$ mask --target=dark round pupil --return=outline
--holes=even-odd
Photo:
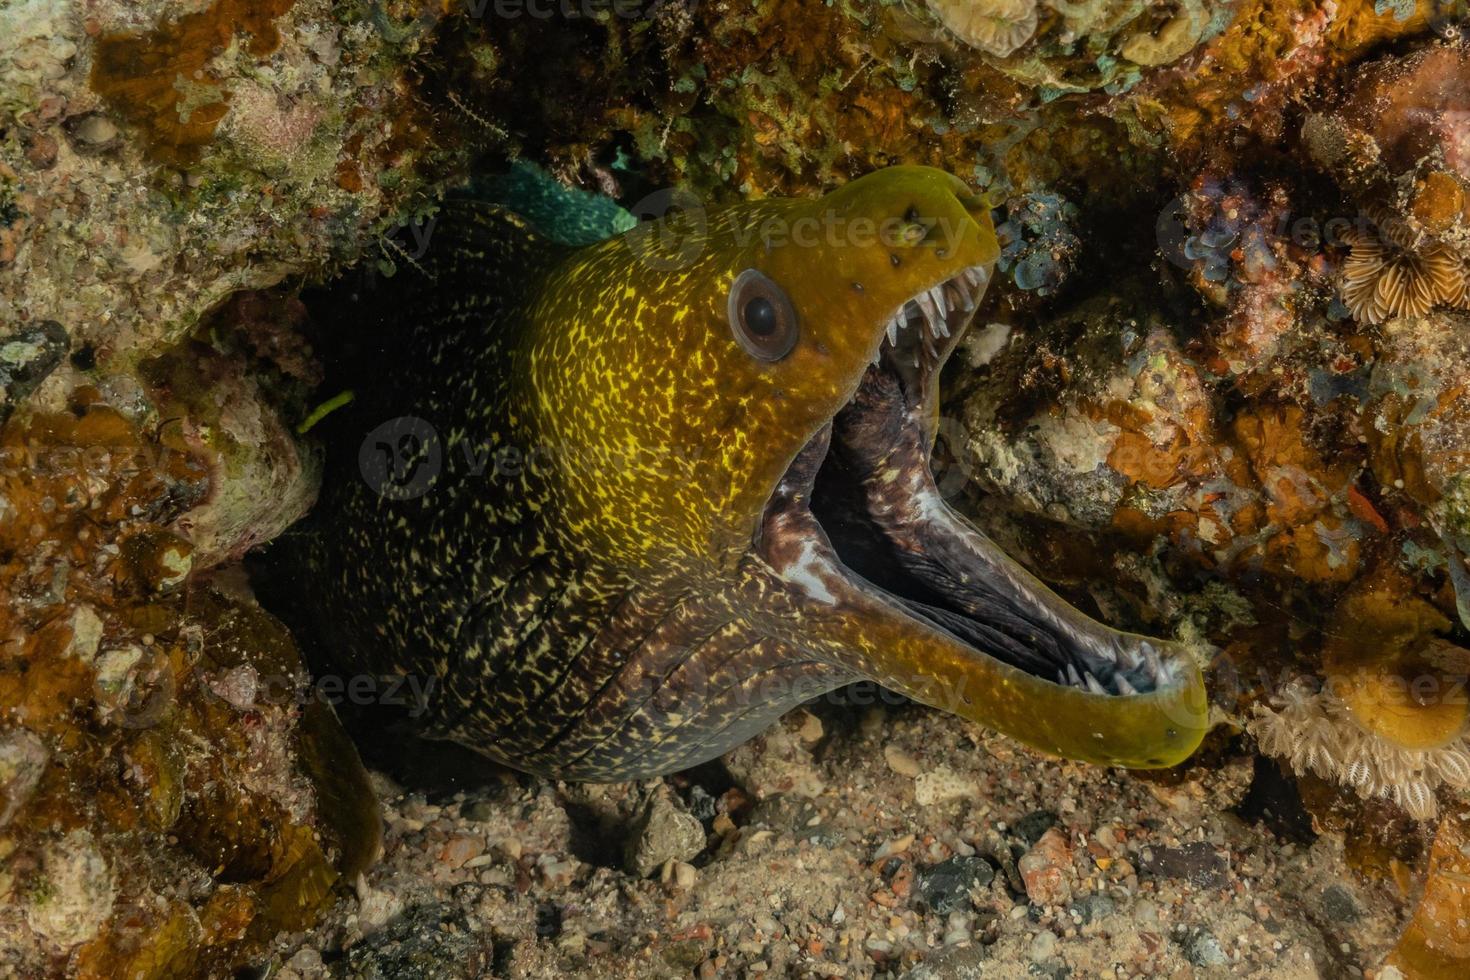
[[[761,336],[769,336],[777,330],[777,312],[770,300],[764,297],[755,297],[747,302],[745,308],[745,323],[748,330],[753,334]]]

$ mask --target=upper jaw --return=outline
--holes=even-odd
[[[972,265],[963,268],[949,277],[925,286],[900,304],[884,324],[882,335],[875,346],[872,361],[875,366],[886,366],[904,381],[906,392],[913,401],[932,380],[951,352],[973,316],[988,285],[991,269],[986,265]]]

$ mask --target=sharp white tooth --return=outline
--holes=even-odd
[[[1128,647],[1123,647],[1117,651],[1116,660],[1129,671],[1136,670],[1142,665],[1143,661],[1138,652]]]
[[[945,287],[951,307],[966,313],[973,311],[976,305],[971,298],[968,289],[957,281],[951,280]]]
[[[941,314],[947,314],[949,310],[949,306],[946,299],[942,284],[933,287],[928,291],[928,295],[932,298],[938,310]]]
[[[1095,694],[1107,694],[1108,692],[1096,678],[1090,673],[1085,673],[1084,678],[1087,688]]]
[[[1071,685],[1075,687],[1083,687],[1083,682],[1074,665],[1068,663],[1065,668],[1068,680]]]
[[[930,323],[936,336],[946,338],[950,335],[946,320],[950,308],[941,285],[931,288],[930,294],[934,299],[939,315]]]
[[[978,287],[984,284],[988,278],[988,273],[984,266],[973,266],[967,268],[961,275],[973,286]]]
[[[933,331],[935,322],[941,318],[941,314],[936,308],[932,296],[928,293],[921,293],[915,300],[931,332]]]
[[[1137,689],[1131,684],[1123,674],[1120,673],[1115,676],[1115,683],[1120,694],[1127,695],[1134,695],[1138,693]]]
[[[1162,676],[1163,668],[1158,652],[1151,643],[1144,642],[1140,644],[1140,649],[1148,666],[1151,677],[1158,678]]]
[[[897,335],[900,323],[900,317],[896,316],[889,323],[887,327],[887,341],[890,346],[895,346],[897,341]]]

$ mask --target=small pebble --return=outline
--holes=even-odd
[[[1207,967],[1224,965],[1228,959],[1218,939],[1207,930],[1201,929],[1191,934],[1184,943],[1185,957],[1196,966]]]
[[[465,834],[454,834],[443,844],[438,856],[440,862],[450,868],[460,868],[481,854],[485,848],[485,841],[477,835]]]
[[[917,777],[923,769],[914,757],[892,743],[884,746],[883,752],[884,758],[891,770],[897,774],[911,778]]]
[[[117,126],[105,116],[98,113],[92,113],[72,125],[72,132],[80,142],[93,146],[98,146],[110,143],[117,138],[119,132]]]
[[[1054,828],[1045,832],[1033,847],[1018,861],[1018,869],[1024,882],[1027,895],[1033,903],[1044,906],[1064,904],[1071,899],[1071,846],[1061,832]]]

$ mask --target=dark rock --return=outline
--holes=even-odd
[[[690,787],[687,802],[690,813],[704,824],[712,821],[717,812],[717,799],[701,786],[696,784]]]
[[[670,860],[689,861],[705,848],[706,838],[703,825],[684,808],[682,802],[665,786],[661,785],[650,797],[625,847],[624,866],[629,872],[645,878]]]
[[[962,944],[943,948],[935,952],[923,962],[902,975],[902,980],[979,980],[988,975],[985,964],[986,954],[984,946],[977,944]]]
[[[65,329],[55,321],[43,321],[0,338],[0,422],[4,421],[15,407],[33,392],[57,366],[68,352],[70,341]]]
[[[1038,810],[1027,814],[1016,821],[1012,828],[1013,833],[1024,841],[1028,846],[1033,845],[1050,829],[1055,826],[1058,820],[1057,814],[1043,810]]]
[[[691,974],[706,958],[707,953],[704,942],[691,938],[667,942],[659,948],[660,958],[671,967]]]
[[[1084,924],[1091,923],[1113,914],[1116,910],[1116,903],[1105,894],[1096,893],[1081,897],[1072,906],[1072,911],[1076,913]]]
[[[498,809],[505,805],[508,794],[506,783],[497,781],[476,788],[474,795],[467,797],[460,805],[460,814],[464,819],[479,822],[489,821]]]
[[[537,938],[548,939],[557,937],[562,932],[562,909],[554,903],[546,903],[539,906],[536,911],[535,930]]]
[[[751,824],[763,824],[774,830],[791,833],[797,840],[807,840],[822,847],[831,848],[837,846],[847,840],[845,834],[832,828],[821,821],[821,811],[808,801],[783,795],[776,795],[763,800],[752,809],[749,820]]]
[[[1331,920],[1338,923],[1349,924],[1357,921],[1362,915],[1351,893],[1341,885],[1334,884],[1326,888],[1322,897],[1322,911]]]
[[[1254,771],[1251,785],[1234,812],[1248,823],[1262,823],[1278,836],[1285,840],[1305,845],[1312,843],[1317,836],[1302,800],[1296,780],[1275,761],[1258,755],[1254,762]]]
[[[1212,889],[1224,887],[1228,880],[1228,860],[1208,842],[1195,842],[1179,847],[1154,847],[1143,850],[1140,866],[1144,871],[1156,877],[1183,879],[1197,887]]]
[[[984,859],[977,856],[958,856],[920,870],[917,876],[917,899],[923,907],[937,914],[946,914],[965,905],[972,890],[987,887],[995,877],[995,869]]]
[[[494,815],[496,808],[492,801],[484,799],[466,800],[461,809],[461,815],[464,819],[477,822],[484,822],[490,820]]]
[[[425,905],[412,908],[386,927],[350,949],[334,969],[335,976],[357,980],[439,980],[446,977],[488,976],[492,965],[493,951],[491,939],[485,932],[474,930],[462,913],[449,905]]]
[[[1194,965],[1200,967],[1217,967],[1228,963],[1228,957],[1216,936],[1207,929],[1200,928],[1185,931],[1177,940],[1187,960]]]

